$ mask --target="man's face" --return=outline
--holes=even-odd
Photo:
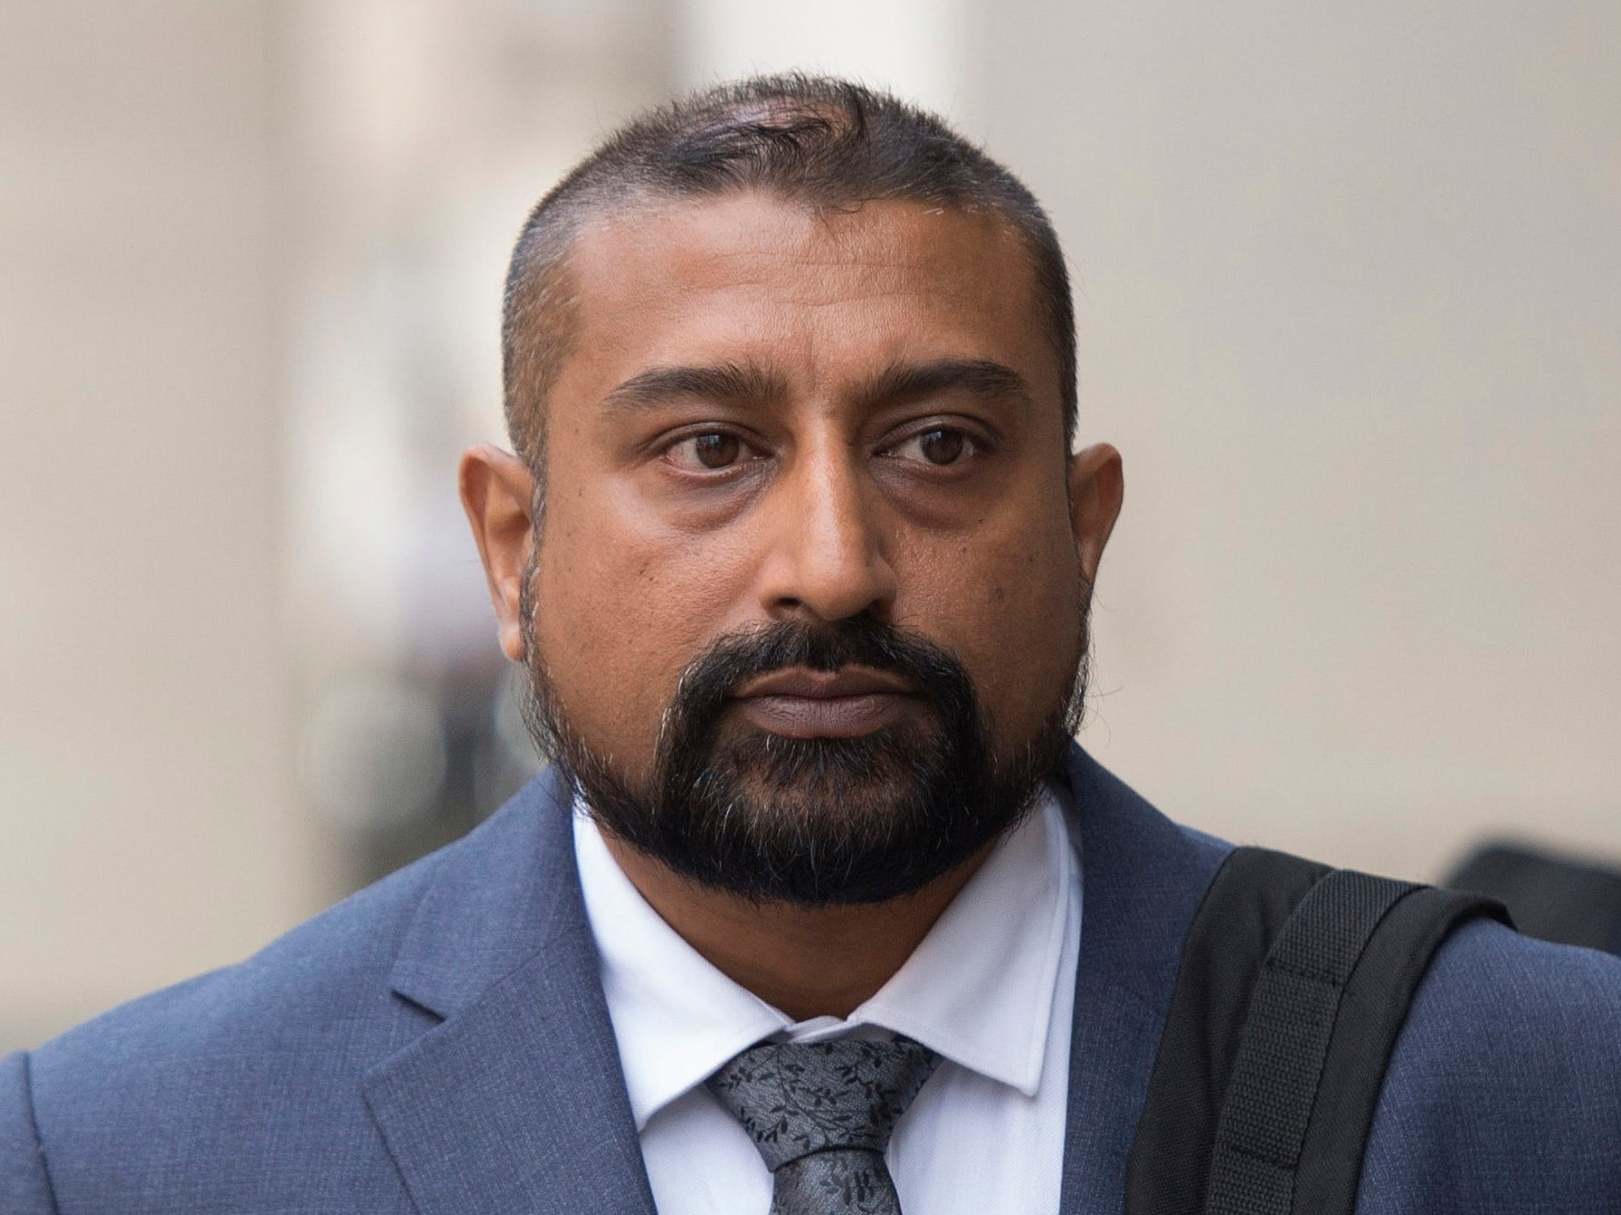
[[[822,214],[754,193],[639,210],[587,228],[568,256],[575,315],[572,349],[548,396],[545,519],[522,570],[524,619],[504,621],[503,643],[531,666],[546,722],[610,828],[655,849],[653,837],[615,814],[663,818],[667,843],[681,849],[686,826],[671,831],[671,782],[721,786],[704,811],[712,819],[751,818],[778,850],[755,865],[775,868],[793,849],[856,843],[898,856],[932,841],[894,837],[952,831],[977,848],[1014,820],[1063,738],[1082,654],[1090,580],[1119,503],[1119,458],[1105,447],[1067,458],[1057,371],[1022,243],[1000,217],[890,202]],[[880,881],[841,891],[826,877],[780,888],[669,856],[678,869],[757,895],[833,901],[901,893]],[[513,613],[508,589],[485,522],[481,543],[504,618]],[[888,885],[916,886],[952,859],[935,849],[935,860]],[[926,801],[1015,800],[932,811]],[[745,848],[722,865],[747,864]]]

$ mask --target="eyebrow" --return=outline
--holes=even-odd
[[[727,362],[709,366],[658,366],[639,372],[612,389],[603,400],[604,405],[613,409],[633,409],[664,404],[681,399],[738,404],[777,399],[787,395],[786,381],[756,364]]]
[[[862,385],[855,395],[862,404],[871,408],[951,391],[963,392],[989,403],[1011,401],[1028,406],[1032,398],[1028,383],[1012,368],[989,359],[958,359],[949,358],[918,363],[894,363]]]
[[[603,399],[603,406],[613,410],[647,408],[683,399],[716,403],[741,404],[778,400],[790,394],[785,378],[755,363],[726,362],[707,366],[657,366],[642,371],[617,385]],[[1030,403],[1031,395],[1027,382],[1012,368],[992,360],[948,358],[921,362],[895,362],[857,386],[854,398],[867,409],[957,390],[988,402]]]

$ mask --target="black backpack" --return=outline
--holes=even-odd
[[[1185,941],[1178,977],[1128,1166],[1125,1215],[1352,1215],[1372,1115],[1389,1058],[1413,994],[1437,946],[1458,924],[1481,915],[1510,922],[1502,904],[1482,896],[1373,877],[1258,848],[1236,848],[1208,887]]]

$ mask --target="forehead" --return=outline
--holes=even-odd
[[[650,365],[748,359],[771,367],[801,388],[832,387],[841,376],[859,376],[888,361],[935,358],[985,358],[1013,364],[1039,392],[1057,391],[1057,366],[1039,319],[1032,269],[1021,234],[998,213],[934,208],[911,202],[872,202],[847,210],[818,209],[752,192],[634,209],[598,220],[578,235],[568,257],[575,353],[560,371],[559,397],[604,390]]]

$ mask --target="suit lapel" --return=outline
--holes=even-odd
[[[371,1072],[364,1081],[367,1103],[421,1215],[583,1215],[590,1212],[653,1213],[653,1204],[626,1092],[575,868],[567,787],[549,770],[464,843],[444,854],[397,958],[392,981],[397,994],[444,1020]]]
[[[1072,1034],[1061,1215],[1114,1215],[1122,1210],[1128,1159],[1175,981],[1184,936],[1199,900],[1230,847],[1172,824],[1077,747],[1072,749],[1068,775],[1080,829],[1083,882],[1083,915]]]

